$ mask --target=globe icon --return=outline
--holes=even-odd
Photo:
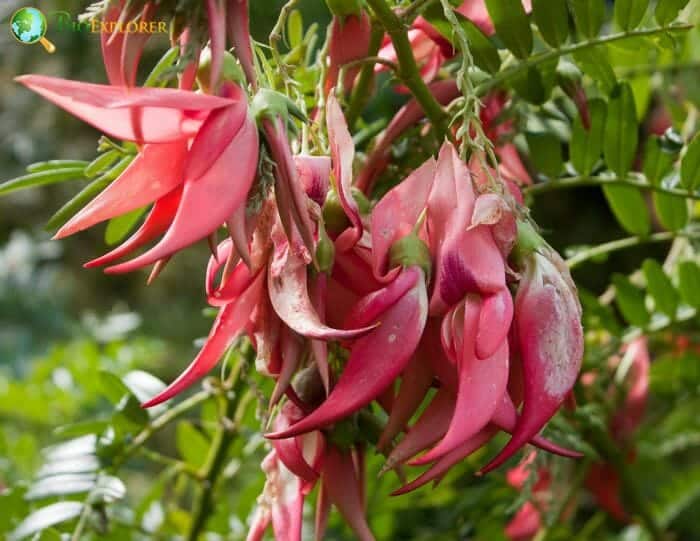
[[[13,15],[10,21],[11,32],[18,41],[24,44],[33,44],[38,42],[42,44],[48,52],[53,52],[56,47],[44,37],[47,30],[47,22],[43,13],[38,9],[31,7],[25,7],[16,11]]]

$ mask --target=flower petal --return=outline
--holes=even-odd
[[[288,437],[310,431],[330,424],[362,408],[380,395],[404,369],[414,352],[424,328],[427,316],[427,302],[423,274],[420,269],[413,267],[403,272],[418,275],[417,284],[383,314],[380,326],[367,335],[359,339],[353,344],[349,359],[338,382],[326,400],[315,410],[288,430],[266,435],[270,438]],[[387,289],[391,289],[394,284],[388,284]]]
[[[264,273],[259,272],[252,284],[238,300],[225,306],[220,310],[204,345],[196,357],[180,376],[163,391],[143,404],[142,407],[146,408],[154,406],[163,402],[182,392],[209,372],[243,330],[260,298],[264,281]]]

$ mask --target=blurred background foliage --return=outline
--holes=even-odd
[[[94,228],[62,243],[51,242],[43,224],[77,189],[76,185],[61,184],[0,197],[0,536],[14,528],[36,502],[62,502],[67,487],[92,499],[89,514],[85,506],[56,508],[54,513],[85,522],[82,539],[133,540],[175,539],[187,529],[201,480],[194,475],[207,459],[207,450],[214,435],[218,408],[227,407],[230,398],[205,384],[200,403],[179,422],[150,435],[148,450],[131,458],[116,478],[110,468],[126,458],[130,444],[154,421],[137,406],[140,392],[163,385],[147,371],[167,382],[182,369],[196,351],[195,340],[206,334],[211,320],[203,315],[202,274],[208,251],[204,245],[182,252],[153,285],[145,287],[145,274],[107,276],[80,266],[104,247],[104,229]],[[5,180],[22,174],[27,164],[57,158],[92,160],[99,133],[13,83],[12,78],[21,73],[38,73],[104,83],[96,34],[51,30],[52,11],[83,12],[86,1],[42,0],[39,7],[49,15],[49,37],[58,48],[51,57],[38,47],[22,47],[6,31],[0,32],[0,177]],[[700,473],[693,458],[700,446],[700,358],[694,349],[677,350],[674,336],[661,335],[653,342],[652,399],[649,416],[639,436],[638,459],[632,467],[641,476],[645,493],[658,496],[658,513],[673,522],[678,539],[699,539]],[[379,540],[504,540],[503,526],[526,497],[507,485],[502,473],[475,478],[473,474],[485,457],[479,453],[453,470],[438,488],[421,490],[396,499],[387,496],[398,484],[392,473],[373,481],[381,465],[377,458],[370,466],[369,521]],[[262,414],[252,398],[229,451],[213,512],[207,523],[207,540],[243,539],[247,520],[262,486],[259,464],[265,448],[253,418]],[[625,235],[608,208],[599,187],[543,193],[533,204],[533,215],[555,248],[594,244]],[[700,95],[697,69],[641,74],[633,81],[651,110],[662,104],[673,113],[679,93],[697,107]],[[653,244],[617,253],[575,272],[576,282],[596,296],[606,289],[613,271],[629,275],[646,257],[662,257],[666,247]],[[647,539],[637,526],[622,527],[585,500],[579,523],[550,531],[548,539]],[[251,1],[254,38],[265,41],[284,1]],[[366,114],[367,123],[397,109],[404,98],[393,93],[386,77]],[[303,0],[299,5],[306,21],[317,21],[323,30],[330,17],[322,1]],[[147,72],[168,45],[165,36],[150,40],[141,67]],[[350,531],[335,517],[326,539],[353,539]],[[55,541],[74,529],[60,526],[39,533],[34,539]],[[411,138],[396,146],[396,163],[411,162]],[[700,58],[700,35],[695,28],[688,39],[691,63]],[[23,1],[5,0],[0,5],[0,19],[4,22]],[[553,459],[554,468],[570,468],[568,462]],[[106,504],[124,497],[124,505],[106,508]],[[633,57],[627,61],[631,70],[639,61]],[[101,433],[100,446],[91,434]],[[67,468],[78,462],[83,471]]]

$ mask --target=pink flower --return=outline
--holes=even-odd
[[[65,237],[104,221],[166,198],[168,211],[157,213],[135,240],[127,241],[128,250],[123,247],[117,252],[119,258],[161,232],[166,223],[165,235],[153,248],[130,262],[110,267],[107,272],[128,272],[171,256],[176,252],[209,235],[230,219],[237,209],[244,205],[257,171],[258,138],[257,129],[249,114],[244,92],[232,83],[226,83],[220,96],[209,96],[183,90],[140,88],[125,89],[117,87],[82,83],[41,76],[30,75],[18,78],[19,82],[104,132],[117,138],[143,144],[142,150],[123,174],[60,229],[55,238]],[[230,163],[238,164],[238,176],[231,182]],[[110,257],[91,262],[90,266],[110,261],[115,257],[113,252]],[[174,215],[171,209],[178,192],[180,197]]]

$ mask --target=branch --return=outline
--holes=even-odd
[[[694,27],[689,24],[676,24],[649,29],[642,29],[612,34],[565,46],[558,49],[548,51],[533,55],[526,60],[519,63],[498,73],[477,86],[476,91],[479,96],[483,96],[493,89],[514,78],[527,69],[557,58],[601,45],[611,43],[629,38],[636,37],[652,36],[672,31],[688,31]]]
[[[644,237],[629,237],[601,244],[582,251],[570,258],[566,260],[568,267],[572,269],[578,266],[584,262],[602,255],[640,245],[670,241],[677,237],[687,236],[690,237],[696,237],[699,235],[679,232],[660,232]]]
[[[449,117],[434,97],[425,83],[422,79],[412,51],[404,23],[400,17],[392,10],[384,0],[367,0],[367,4],[371,7],[376,17],[390,36],[397,55],[398,67],[397,76],[410,91],[421,106],[426,116],[431,122],[439,140],[449,137]]]
[[[671,195],[692,199],[700,199],[700,192],[677,188],[668,188],[658,185],[649,184],[642,176],[628,176],[624,178],[617,177],[595,176],[576,176],[557,179],[528,186],[523,189],[523,193],[536,195],[540,193],[563,189],[569,189],[587,186],[624,185]]]

